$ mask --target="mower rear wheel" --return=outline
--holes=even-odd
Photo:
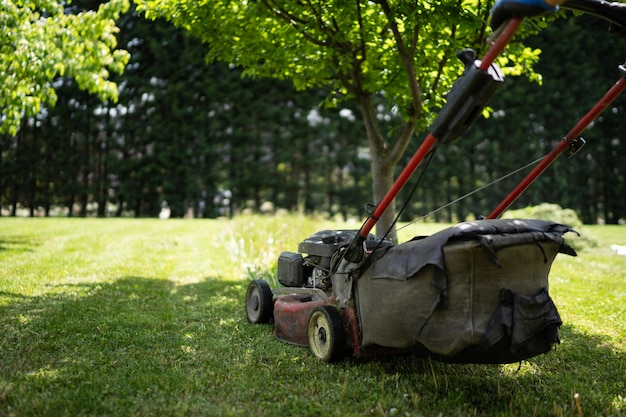
[[[268,323],[273,317],[273,298],[269,284],[263,280],[252,280],[247,289],[245,302],[247,319],[249,323],[256,324]]]
[[[309,347],[311,351],[317,358],[329,363],[341,360],[345,355],[347,343],[347,339],[346,332],[341,314],[335,307],[329,306],[318,306],[313,309],[309,318],[307,335]]]

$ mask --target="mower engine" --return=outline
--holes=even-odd
[[[348,245],[352,239],[359,231],[355,230],[322,230],[308,237],[298,245],[298,253],[292,252],[284,252],[279,256],[277,273],[279,282],[286,287],[295,287],[318,288],[324,290],[331,288],[333,268],[339,256],[339,249]],[[373,235],[369,235],[365,242],[365,247],[368,252],[378,249],[393,246],[390,241],[380,239]]]

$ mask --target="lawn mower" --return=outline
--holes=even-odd
[[[470,49],[458,54],[466,69],[448,93],[446,104],[433,123],[430,132],[382,200],[375,207],[359,230],[325,230],[317,232],[300,243],[297,252],[282,252],[278,258],[277,275],[282,287],[272,289],[265,280],[251,280],[246,292],[245,305],[248,322],[255,324],[273,322],[274,333],[278,339],[295,345],[308,346],[315,357],[326,362],[339,361],[349,352],[358,357],[400,353],[415,353],[446,362],[463,363],[508,363],[521,361],[550,351],[559,341],[560,316],[548,292],[548,276],[553,260],[560,253],[576,256],[576,252],[564,242],[564,234],[573,231],[566,225],[544,220],[498,219],[503,213],[561,153],[575,154],[584,143],[579,134],[626,88],[626,67],[621,64],[619,80],[509,195],[484,219],[458,224],[427,237],[419,237],[396,245],[369,232],[414,172],[435,146],[456,140],[469,128],[505,79],[494,61],[511,40],[523,18],[512,17],[499,27],[484,58],[478,61]],[[610,21],[612,29],[623,32],[626,25],[626,8],[616,9],[605,1],[569,0],[566,7],[600,16]]]

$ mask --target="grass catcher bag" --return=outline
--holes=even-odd
[[[423,351],[439,360],[466,363],[507,363],[520,361],[549,351],[553,345],[559,342],[558,328],[562,323],[557,310],[548,292],[548,275],[553,261],[559,252],[576,256],[574,250],[564,244],[563,234],[572,229],[558,223],[536,220],[482,220],[459,224],[428,237],[415,239],[388,249],[365,270],[356,282],[355,302],[360,322],[362,348],[381,346],[410,350]]]

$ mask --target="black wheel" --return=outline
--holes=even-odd
[[[318,306],[313,309],[309,318],[307,335],[309,347],[314,356],[326,362],[335,362],[340,360],[344,357],[346,349],[346,332],[341,314],[337,309],[331,306]]]
[[[256,324],[267,323],[273,318],[273,298],[269,284],[263,280],[252,280],[247,289],[245,302],[247,319],[249,323]]]

